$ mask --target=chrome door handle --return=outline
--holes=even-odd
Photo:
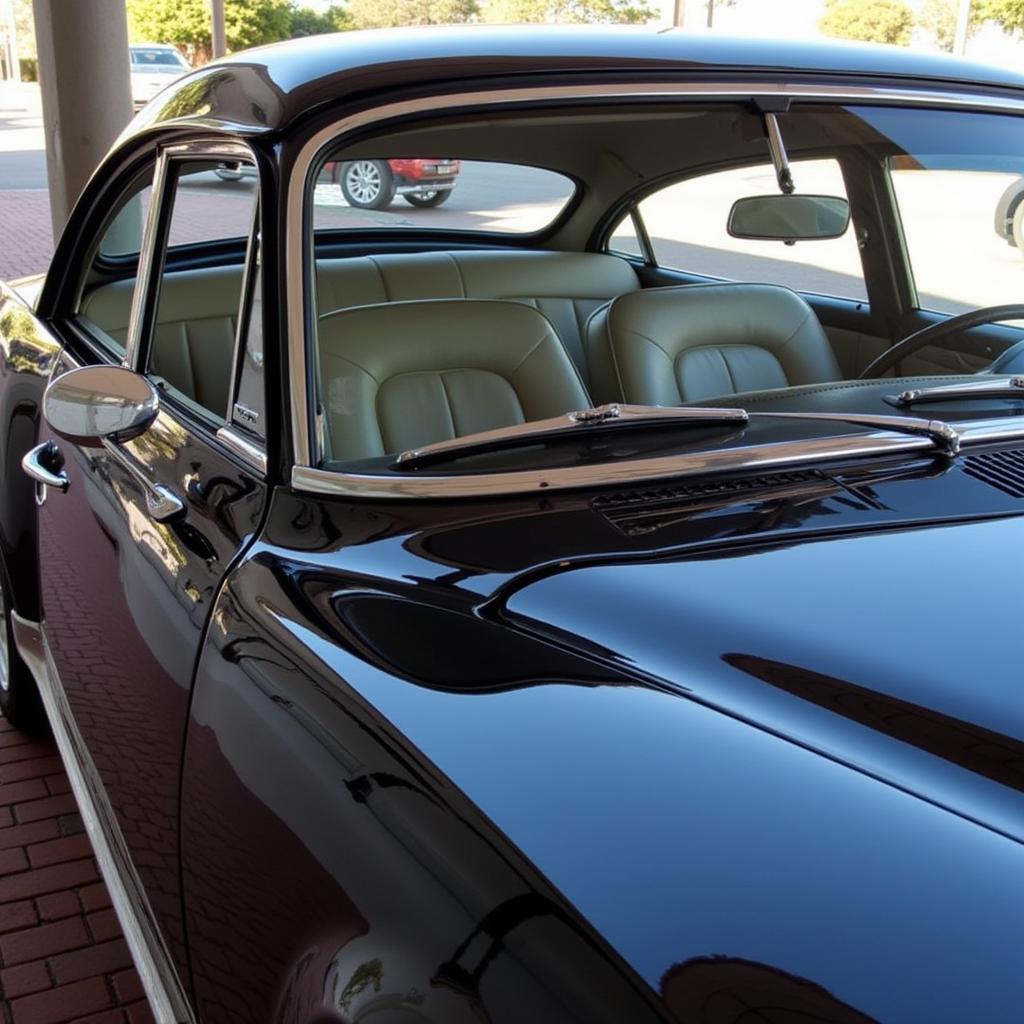
[[[51,461],[60,454],[59,447],[52,441],[46,441],[30,450],[21,460],[21,466],[24,472],[39,485],[56,488],[63,493],[67,491],[70,481],[66,472],[62,469],[56,472],[49,469],[43,464],[44,460]],[[37,488],[37,501],[39,498],[39,493]]]

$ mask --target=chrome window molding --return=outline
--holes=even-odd
[[[265,452],[259,445],[243,436],[230,426],[226,426],[219,429],[216,434],[217,438],[226,448],[245,462],[263,476],[267,474],[267,457]]]
[[[592,99],[694,99],[722,101],[774,95],[804,102],[883,105],[909,105],[981,110],[992,113],[1024,114],[1024,101],[1001,95],[975,94],[957,86],[928,90],[888,86],[840,86],[803,82],[766,82],[753,79],[747,81],[621,84],[614,87],[586,85],[481,91],[422,97],[366,110],[338,120],[314,134],[300,149],[290,179],[286,207],[287,223],[285,237],[288,387],[293,464],[290,484],[298,490],[355,496],[412,498],[447,497],[528,492],[537,488],[560,489],[665,477],[689,471],[679,464],[686,456],[536,472],[511,472],[471,477],[452,475],[403,479],[390,475],[356,474],[315,468],[320,459],[311,427],[317,397],[311,394],[313,337],[307,334],[307,322],[315,330],[315,315],[307,307],[307,297],[313,294],[314,239],[311,226],[312,172],[325,147],[362,128],[415,114],[469,111],[482,105],[503,106]]]
[[[34,677],[77,803],[119,922],[142,982],[149,1005],[157,1024],[195,1024],[195,1020],[169,952],[161,937],[153,914],[104,791],[96,768],[73,719],[41,626],[12,612],[15,647]]]
[[[154,170],[150,204],[145,223],[139,258],[137,278],[133,290],[123,364],[128,369],[137,370],[141,353],[143,328],[148,307],[152,305],[155,311],[155,297],[151,303],[153,271],[158,239],[162,232],[162,221],[169,216],[169,211],[165,209],[165,198],[167,175],[167,157],[165,152],[160,152]]]

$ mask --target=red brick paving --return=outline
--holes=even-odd
[[[26,737],[0,719],[0,1020],[6,1024],[147,1024],[152,1018],[95,861],[53,744]]]
[[[5,280],[45,271],[48,267],[53,249],[53,242],[48,192],[44,190],[0,191],[0,279]]]

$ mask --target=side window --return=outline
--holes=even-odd
[[[773,166],[767,163],[703,175],[676,182],[646,197],[637,205],[658,266],[709,277],[784,285],[793,289],[860,300],[867,298],[858,246],[852,227],[839,239],[806,241],[789,245],[783,242],[742,240],[729,236],[726,227],[733,202],[744,196],[778,194],[778,187]],[[840,166],[834,159],[794,161],[791,166],[798,191],[846,197]],[[627,215],[611,235],[609,249],[633,256],[638,250],[635,230]]]
[[[213,416],[221,424],[227,419],[236,341],[246,275],[246,260],[241,256],[252,236],[257,197],[255,171],[246,164],[232,165],[230,179],[222,177],[223,165],[195,160],[170,164],[167,180],[170,214],[166,229],[166,249],[162,259],[153,263],[160,273],[155,318],[149,340],[148,372],[162,390],[170,394],[187,407]],[[232,241],[240,257],[226,264],[195,266],[195,260],[230,248]]]
[[[936,159],[931,153],[891,159],[889,170],[917,292],[919,307],[955,315],[983,306],[1019,302],[1021,279],[1021,248],[1024,241],[1024,179],[992,159],[993,167],[971,166],[954,156]]]
[[[117,202],[100,235],[78,306],[78,313],[91,333],[120,360],[124,355],[131,309],[139,272],[139,255],[142,247],[145,225],[152,199],[154,169],[151,165],[131,183]]]

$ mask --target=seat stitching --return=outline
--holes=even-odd
[[[437,376],[441,384],[447,408],[450,428],[451,428],[451,436],[455,438],[460,436],[455,424],[454,410],[449,392],[447,386],[444,372],[438,372]]]
[[[456,272],[462,292],[462,298],[468,298],[465,282],[463,276],[461,266],[453,253],[444,253],[450,259],[456,270]]]
[[[391,294],[387,284],[387,280],[381,267],[376,259],[372,255],[367,257],[369,261],[374,267],[377,272],[381,283],[381,287],[384,294],[386,303],[392,301]]]
[[[527,359],[531,357],[549,337],[547,331],[530,349],[515,366],[509,371],[513,375],[518,372]]]

